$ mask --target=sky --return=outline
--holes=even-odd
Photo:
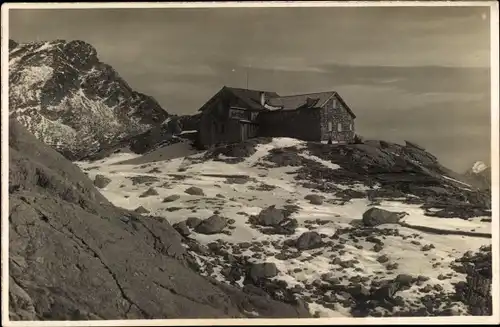
[[[476,161],[490,162],[490,7],[333,7],[303,8],[209,8],[175,9],[171,8],[119,9],[19,9],[9,11],[9,37],[19,42],[61,39],[86,41],[96,48],[100,60],[109,64],[137,91],[153,96],[168,112],[176,114],[193,114],[224,85],[245,88],[252,89],[274,91],[281,95],[336,90],[357,115],[355,130],[366,139],[381,139],[402,143],[406,140],[416,142],[438,157],[441,163],[457,171],[464,171]]]

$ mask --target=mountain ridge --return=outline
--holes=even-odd
[[[67,41],[62,40],[19,43],[9,39],[9,116],[16,119],[39,139],[51,146],[71,160],[76,160],[92,153],[105,149],[123,140],[142,133],[162,123],[170,116],[153,97],[137,92],[109,65],[100,61],[95,48],[90,44],[80,40]]]

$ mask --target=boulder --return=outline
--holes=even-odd
[[[203,190],[202,189],[198,187],[192,186],[185,190],[185,194],[186,193],[190,195],[199,196],[203,196],[205,195]]]
[[[372,207],[363,214],[362,220],[364,225],[371,227],[380,225],[385,224],[393,224],[397,223],[404,217],[404,213],[397,212],[393,212],[382,209],[376,207]]]
[[[169,196],[168,196],[163,199],[164,204],[165,203],[169,202],[173,202],[179,199],[180,199],[180,195],[174,194]]]
[[[173,228],[180,234],[185,237],[190,235],[191,232],[190,231],[187,225],[186,221],[182,221],[173,225]]]
[[[112,180],[100,174],[97,174],[95,177],[94,181],[94,185],[99,188],[105,188],[111,181]]]
[[[144,206],[141,206],[137,207],[134,211],[137,213],[142,214],[146,214],[150,212],[150,211],[143,207]]]
[[[306,198],[304,199],[308,200],[311,204],[316,205],[322,205],[324,200],[324,197],[320,195],[316,194],[310,194],[304,197]]]
[[[323,243],[320,235],[316,232],[310,232],[312,231],[308,232],[305,232],[302,234],[300,236],[297,240],[295,245],[297,249],[302,250],[307,250],[316,248],[322,245]]]
[[[227,225],[227,221],[226,219],[222,217],[217,215],[214,215],[202,221],[195,229],[196,232],[202,234],[216,234],[222,232],[222,231]]]
[[[277,209],[274,205],[269,207],[262,210],[256,217],[256,222],[258,225],[267,226],[276,226],[280,224],[285,218],[285,215],[282,209]]]
[[[278,272],[278,270],[275,264],[274,263],[264,262],[266,263],[261,263],[251,264],[248,270],[247,275],[253,282],[257,282],[262,279],[266,279],[271,278],[277,276]]]
[[[187,226],[194,229],[202,223],[202,219],[195,217],[188,217],[186,221]]]
[[[153,188],[148,188],[147,190],[140,195],[139,196],[139,197],[143,198],[141,197],[146,197],[158,195],[158,192]]]

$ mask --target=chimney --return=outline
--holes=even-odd
[[[261,92],[260,95],[260,102],[263,107],[266,103],[265,93],[263,92]]]

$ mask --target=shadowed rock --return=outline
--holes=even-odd
[[[363,215],[362,220],[365,226],[371,227],[383,224],[391,224],[398,223],[404,216],[404,214],[397,212],[393,212],[378,208],[374,207],[366,211]]]
[[[317,232],[306,232],[302,234],[301,234],[299,238],[297,239],[295,247],[300,250],[305,250],[317,248],[323,244],[321,237]]]
[[[198,187],[192,186],[185,190],[185,194],[186,193],[190,195],[200,196],[204,196],[205,195],[202,189]]]
[[[99,188],[103,188],[107,186],[111,181],[112,180],[100,174],[98,174],[97,176],[96,174],[94,181],[94,185]]]
[[[217,215],[214,215],[202,221],[195,229],[196,232],[202,234],[216,234],[221,232],[227,225],[227,220],[224,218]]]
[[[285,218],[285,216],[283,210],[279,209],[277,209],[274,205],[262,210],[255,218],[255,220],[256,224],[264,226],[275,226],[280,224]]]

